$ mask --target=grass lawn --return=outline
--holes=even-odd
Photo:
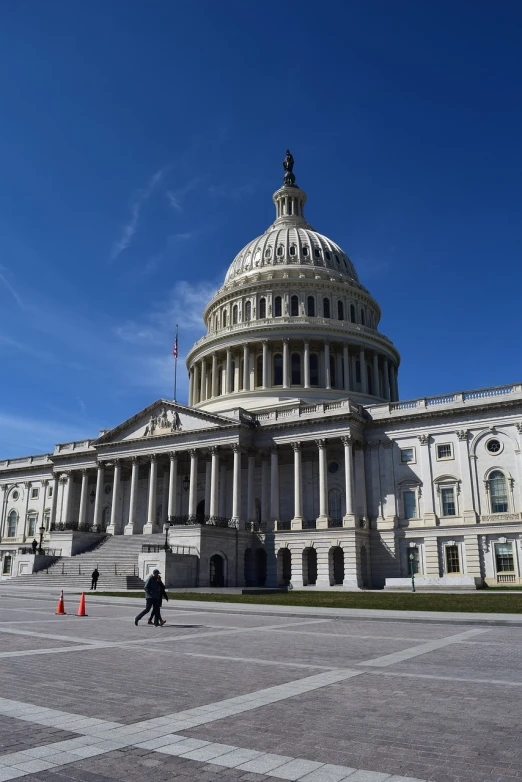
[[[366,592],[293,591],[288,593],[278,593],[262,595],[254,595],[195,593],[169,593],[169,599],[173,601],[194,600],[205,602],[213,602],[318,607],[363,609],[435,611],[478,613],[522,613],[522,594],[489,594],[482,592],[478,594],[437,594]],[[144,597],[143,592],[100,592],[96,595],[122,597]]]

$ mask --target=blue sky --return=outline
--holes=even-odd
[[[160,396],[172,395],[172,345],[175,323],[180,322],[180,359],[202,332],[201,311],[240,248],[267,227],[274,218],[271,194],[281,183],[283,154],[288,146],[296,159],[297,183],[308,192],[307,217],[313,226],[339,243],[353,260],[361,279],[382,306],[381,329],[401,351],[400,389],[402,399],[522,380],[520,344],[521,325],[522,3],[362,0],[282,2],[139,0],[21,0],[0,4],[0,390],[0,458],[51,450],[56,442],[96,435],[99,429],[113,426]],[[186,401],[186,371],[180,360],[178,399]]]

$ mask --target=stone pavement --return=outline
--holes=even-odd
[[[142,601],[120,598],[87,597],[88,618],[76,617],[77,597],[66,598],[67,616],[55,616],[57,595],[19,593],[0,587],[0,781],[21,778],[45,782],[123,780],[193,780],[257,782],[281,779],[309,782],[409,782],[416,779],[438,782],[486,782],[522,777],[522,748],[520,737],[522,682],[522,626],[487,625],[477,616],[460,623],[407,616],[368,619],[356,613],[344,622],[325,610],[302,616],[258,606],[170,602],[164,608],[165,627],[134,626],[133,617]]]

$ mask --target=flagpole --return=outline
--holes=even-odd
[[[177,373],[178,351],[178,324],[176,324],[175,348],[175,360],[174,383],[174,397],[173,395],[174,402],[176,401],[177,385]]]

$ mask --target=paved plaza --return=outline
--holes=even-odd
[[[0,587],[0,781],[20,778],[56,782],[68,779],[95,782],[106,780],[191,780],[261,782],[280,779],[307,782],[410,782],[415,779],[439,782],[483,782],[521,778],[522,626],[451,622],[428,616],[423,620],[365,618],[365,613],[342,620],[330,614],[288,615],[274,607],[169,603],[164,607],[165,627],[134,626],[133,619],[144,601],[121,598],[88,597],[86,618],[75,617],[79,597],[66,595],[67,616],[55,616],[57,595],[18,590]]]

